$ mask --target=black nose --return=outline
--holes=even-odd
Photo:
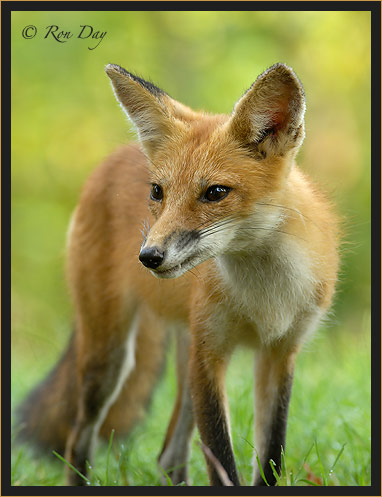
[[[141,250],[139,255],[139,259],[143,265],[151,269],[155,269],[161,265],[163,261],[164,257],[164,253],[160,251],[157,247],[149,247]]]

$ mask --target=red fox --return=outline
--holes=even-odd
[[[68,280],[75,311],[75,332],[68,349],[50,376],[33,392],[24,406],[24,432],[46,447],[64,451],[66,459],[84,474],[98,435],[129,428],[139,418],[160,369],[167,329],[172,326],[178,328],[178,394],[159,462],[175,483],[187,481],[187,462],[195,419],[205,451],[210,485],[223,486],[228,478],[233,485],[241,485],[232,449],[225,383],[226,366],[236,346],[243,345],[255,350],[255,447],[268,484],[277,483],[269,462],[271,458],[280,473],[295,359],[306,337],[313,332],[332,302],[338,270],[338,222],[329,202],[295,165],[295,156],[304,138],[305,95],[301,83],[291,68],[279,63],[266,70],[237,102],[230,116],[195,112],[152,84],[113,64],[105,66],[117,99],[137,129],[140,145],[125,146],[116,151],[90,176],[74,213],[68,235]],[[77,474],[68,470],[68,485],[85,484]],[[253,485],[265,485],[256,463]]]

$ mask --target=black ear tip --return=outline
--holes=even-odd
[[[269,70],[281,68],[285,68],[290,69],[286,64],[281,62],[278,62],[274,64],[269,68]]]
[[[287,74],[291,75],[296,78],[296,75],[293,69],[289,66],[284,63],[279,62],[273,65],[266,70],[265,73],[269,74],[271,73],[275,73],[287,75]]]
[[[105,72],[110,76],[113,74],[117,73],[126,76],[130,76],[130,75],[125,69],[118,65],[109,63],[105,67]]]
[[[298,88],[304,97],[304,91],[303,86],[300,80],[292,68],[284,63],[279,62],[273,65],[266,70],[260,77],[264,76],[266,77],[268,76],[275,77],[288,84],[291,84]]]
[[[127,71],[119,65],[113,64],[107,64],[105,67],[105,71],[112,81],[119,80],[118,76],[123,76],[124,78],[128,78],[134,82],[137,83],[146,90],[147,90],[155,96],[160,97],[158,96],[166,95],[166,93],[152,83],[141,78]]]
[[[105,70],[107,73],[117,69],[118,67],[120,67],[115,64],[110,63],[105,66]]]

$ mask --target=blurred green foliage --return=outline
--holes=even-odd
[[[345,242],[343,246],[342,269],[332,321],[349,333],[359,331],[369,314],[370,298],[370,12],[141,12],[13,12],[12,17],[12,287],[13,363],[15,372],[22,358],[32,364],[28,378],[18,379],[27,388],[50,364],[48,358],[58,354],[67,338],[72,318],[64,277],[64,261],[66,229],[84,180],[100,161],[118,145],[135,138],[116,101],[103,68],[109,62],[116,63],[145,78],[150,79],[172,96],[190,106],[213,112],[230,112],[235,102],[262,71],[276,62],[283,62],[293,67],[304,85],[307,99],[306,138],[298,158],[299,165],[328,191],[344,220]],[[96,40],[77,39],[81,24],[107,33],[95,50]],[[50,24],[73,33],[73,37],[63,43],[44,37]],[[37,35],[31,39],[22,38],[22,29],[28,25],[36,25]]]

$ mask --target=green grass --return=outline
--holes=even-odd
[[[370,485],[370,337],[368,319],[364,323],[364,329],[357,334],[347,335],[346,330],[324,329],[307,345],[298,358],[289,416],[287,443],[279,485],[334,485],[347,486]],[[171,348],[164,376],[157,389],[147,417],[125,441],[111,437],[109,444],[100,444],[95,460],[89,469],[89,483],[95,486],[136,485],[161,486],[160,477],[161,473],[156,463],[156,458],[160,450],[175,394],[175,383],[173,353]],[[252,478],[253,442],[253,402],[252,353],[247,350],[238,350],[231,363],[227,375],[234,449],[239,472],[243,483],[250,486]],[[54,455],[36,457],[28,446],[15,446],[12,455],[12,485],[63,485],[64,462]],[[196,432],[193,439],[190,466],[190,477],[192,485],[208,485],[204,459],[198,441],[199,437]],[[19,362],[17,372],[14,376],[13,400],[16,404],[25,393],[20,381],[23,372],[27,374],[28,366]]]

